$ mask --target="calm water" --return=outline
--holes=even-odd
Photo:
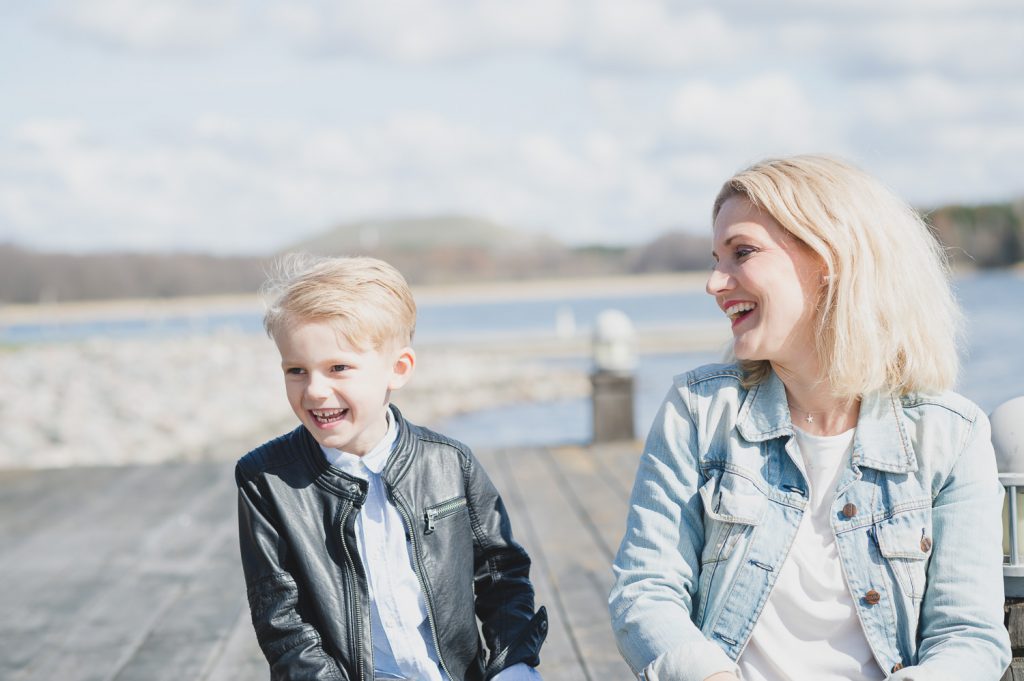
[[[557,320],[572,324],[578,332],[590,330],[599,312],[612,306],[625,312],[638,328],[724,320],[709,295],[693,291],[674,294],[639,295],[461,304],[421,304],[416,339],[423,343],[551,334]],[[957,280],[957,294],[968,316],[968,346],[964,355],[964,367],[958,390],[989,411],[1005,400],[1024,393],[1024,277],[1006,272],[992,272],[967,276]],[[440,425],[443,431],[476,447],[587,441],[591,431],[589,400],[581,399],[550,403],[514,405],[460,416]],[[10,344],[73,340],[98,335],[120,337],[170,336],[212,332],[227,328],[262,334],[260,318],[255,314],[198,314],[156,318],[0,326],[0,344]],[[643,436],[670,384],[672,375],[719,358],[714,353],[642,355],[637,372],[635,416],[638,434]],[[565,360],[581,368],[589,369],[589,359]]]
[[[624,311],[638,327],[720,319],[720,313],[710,297],[702,292],[576,298],[455,304],[429,303],[419,305],[416,342],[432,343],[450,340],[475,340],[516,336],[550,335],[559,316],[572,319],[577,329],[589,329],[600,312],[610,306]],[[234,329],[254,333],[263,333],[261,317],[255,313],[207,313],[197,312],[150,319],[89,320],[0,326],[0,343],[11,344],[75,340],[98,335],[111,337],[170,336],[213,332],[223,329]]]
[[[989,412],[1007,399],[1024,394],[1024,277],[1004,272],[995,272],[962,277],[957,282],[957,295],[967,314],[967,342],[958,390]],[[585,442],[589,440],[592,428],[589,399],[578,399],[550,403],[517,405],[465,414],[441,424],[440,430],[475,447]],[[718,353],[681,353],[677,354],[641,356],[636,377],[635,421],[638,437],[645,434],[671,384],[671,376],[705,363],[719,361]],[[672,306],[661,308],[659,322],[694,319],[721,319],[720,314],[707,295],[700,294],[696,309],[681,310]],[[575,360],[574,365],[589,368],[587,360]]]

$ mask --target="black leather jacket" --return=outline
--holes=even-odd
[[[335,679],[373,681],[369,598],[364,570],[356,546],[354,521],[365,498],[367,483],[330,466],[312,435],[302,426],[243,456],[236,466],[241,554],[251,613],[259,643],[270,664],[272,679]],[[392,407],[398,430],[395,447],[381,475],[390,498],[404,518],[414,565],[425,596],[428,616],[442,666],[453,681],[481,681],[518,662],[535,665],[548,628],[544,607],[534,614],[534,594],[529,578],[530,558],[514,540],[504,505],[493,485],[467,447],[432,431],[410,424]],[[475,618],[480,619],[490,658],[486,665]]]

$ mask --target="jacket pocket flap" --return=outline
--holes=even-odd
[[[767,499],[752,481],[740,475],[725,472],[719,477],[713,477],[699,489],[704,509],[706,515],[718,521],[748,525],[758,525],[763,516]]]
[[[898,558],[910,560],[925,560],[929,554],[921,541],[928,535],[926,529],[920,522],[916,523],[911,522],[906,518],[896,516],[876,524],[875,529],[879,551],[886,558]]]

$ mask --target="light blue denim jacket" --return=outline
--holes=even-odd
[[[734,669],[785,560],[808,500],[807,483],[794,461],[798,456],[783,385],[775,375],[748,391],[742,387],[737,365],[708,365],[676,377],[648,437],[634,485],[626,532],[614,563],[615,583],[608,600],[612,624],[622,655],[636,673],[665,653],[676,659],[674,681],[701,681],[714,672]],[[851,460],[841,473],[832,505],[832,521],[843,571],[870,647],[889,679],[997,681],[1011,660],[1009,638],[1003,624],[1001,525],[1002,488],[998,481],[987,418],[975,404],[952,392],[936,396],[866,396],[862,400]]]

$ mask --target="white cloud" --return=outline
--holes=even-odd
[[[49,22],[59,30],[76,37],[120,49],[163,52],[204,51],[220,47],[240,33],[244,26],[243,0],[219,0],[213,3],[200,0],[147,0],[140,2],[133,0],[62,0],[54,9],[48,18]]]
[[[17,238],[36,247],[91,250],[115,247],[209,249],[224,252],[267,252],[342,221],[378,216],[458,212],[482,215],[517,226],[547,231],[568,241],[636,241],[680,220],[688,191],[680,189],[662,160],[648,158],[647,150],[608,132],[593,132],[576,145],[544,132],[501,137],[428,115],[406,114],[357,130],[295,126],[253,126],[219,117],[203,117],[189,133],[171,140],[149,139],[129,143],[97,139],[78,124],[42,121],[25,126],[18,134],[0,143],[0,173],[6,189],[0,196],[0,221],[19,224]],[[28,182],[27,167],[46,182]]]
[[[672,11],[671,5],[657,0],[637,0],[627,3],[610,0],[602,0],[588,5],[579,18],[577,33],[570,38],[584,61],[609,67],[647,68],[693,67],[737,58],[746,53],[745,46],[739,35],[716,10],[706,8],[683,12]]]
[[[672,99],[671,120],[673,137],[699,148],[716,148],[756,154],[795,148],[828,148],[835,145],[837,141],[829,128],[824,112],[809,101],[799,84],[783,74],[767,74],[727,86],[720,86],[707,81],[697,81],[681,87]]]
[[[732,171],[765,155],[825,150],[852,158],[915,202],[1003,198],[1024,192],[1018,167],[1024,148],[1024,13],[1018,2],[863,3],[843,0],[837,5],[794,0],[772,12],[731,0],[704,5],[655,0],[552,0],[431,2],[423,0],[244,2],[62,0],[50,16],[65,34],[120,48],[88,60],[96,75],[72,69],[81,41],[52,57],[90,83],[110,65],[114,73],[101,84],[114,103],[72,95],[65,102],[33,82],[20,88],[18,114],[8,114],[0,133],[0,236],[50,248],[193,248],[265,252],[344,220],[395,214],[474,213],[575,241],[644,239],[668,225],[706,226],[709,200]],[[161,51],[161,88],[145,90],[160,102],[135,101],[120,89],[137,77],[136,54]],[[210,50],[237,50],[240,59],[206,59]]]
[[[683,4],[669,0],[522,0],[512,3],[502,0],[296,0],[286,3],[258,3],[234,0],[211,3],[198,0],[62,0],[52,15],[53,23],[71,34],[104,44],[137,51],[202,50],[228,46],[228,40],[249,37],[266,50],[280,50],[284,45],[301,54],[426,65],[512,53],[563,59],[595,71],[685,69],[694,74],[709,67],[749,70],[807,66],[809,59],[817,68],[855,74],[936,70],[963,78],[1019,75],[1024,53],[1024,14],[1018,0],[949,0],[894,3],[877,0],[828,3],[793,0],[764,9],[737,2]]]
[[[827,5],[794,0],[760,13],[745,3],[678,3],[667,0],[635,0],[626,4],[615,0],[531,0],[527,2],[439,2],[428,0],[378,0],[341,3],[309,0],[271,9],[265,22],[299,50],[324,54],[340,54],[410,63],[476,58],[514,50],[545,53],[596,69],[698,69],[706,66],[761,68],[811,58],[825,67],[854,71],[900,71],[937,68],[966,76],[1018,71],[1024,52],[1024,14],[1017,0],[949,0],[937,3],[852,2]]]
[[[291,3],[269,9],[265,17],[267,25],[281,27],[283,37],[300,51],[322,54],[362,55],[402,62],[421,63],[465,57],[513,49],[551,49],[559,46],[572,25],[571,3],[564,0],[524,0],[514,3],[492,0],[480,2],[438,2],[430,0],[388,0],[358,1],[341,3],[311,0],[303,3]]]

